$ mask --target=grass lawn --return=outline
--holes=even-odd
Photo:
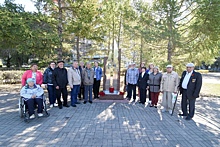
[[[203,83],[202,87],[201,94],[207,96],[216,96],[220,97],[220,84],[216,83]]]

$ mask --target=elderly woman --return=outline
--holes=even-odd
[[[160,92],[160,85],[162,77],[162,75],[163,74],[159,73],[159,69],[156,65],[153,69],[153,71],[149,76],[149,81],[148,85],[149,84],[148,88],[150,89],[151,99],[152,101],[150,107],[151,107],[155,106],[153,107],[157,108],[158,99]]]
[[[141,69],[141,73],[139,74],[138,83],[139,84],[137,84],[140,91],[140,103],[145,104],[146,101],[147,83],[149,79],[149,76],[146,72],[146,67],[142,67]]]
[[[32,78],[33,79],[35,84],[40,85],[43,83],[43,76],[41,72],[37,70],[39,69],[38,68],[37,63],[36,65],[35,63],[31,65],[31,69],[26,71],[22,76],[22,86],[25,86],[26,82],[26,81],[28,78]]]
[[[153,72],[154,64],[152,63],[150,63],[148,69],[147,68],[146,73],[150,74],[149,75]],[[149,88],[148,90],[149,102],[147,103],[151,104],[151,93]]]
[[[35,84],[34,81],[35,83],[34,79],[30,78],[28,78],[26,82],[27,83],[26,86],[25,86],[21,89],[20,94],[23,98],[27,105],[30,119],[34,119],[35,117],[34,113],[35,105],[36,103],[38,106],[38,110],[37,110],[39,118],[40,117],[44,116],[43,115],[42,113],[43,109],[43,98],[42,96],[44,92],[42,88],[38,85]]]

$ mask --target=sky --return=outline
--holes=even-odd
[[[37,11],[37,9],[35,7],[33,2],[30,1],[32,0],[13,0],[16,1],[14,2],[18,4],[22,4],[22,5],[25,9],[25,11],[29,11],[34,12],[32,11]],[[0,4],[3,4],[5,0],[0,0]]]
[[[21,4],[24,6],[25,10],[25,11],[29,11],[34,12],[32,11],[37,11],[37,9],[35,7],[33,2],[30,1],[32,0],[13,0],[16,2],[14,3]],[[151,4],[153,0],[142,0],[149,3],[150,4]],[[0,4],[3,4],[5,0],[0,0]]]

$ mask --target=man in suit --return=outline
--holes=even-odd
[[[202,84],[202,75],[199,73],[194,71],[194,67],[195,67],[193,63],[189,63],[186,65],[187,69],[187,70],[183,72],[180,80],[180,84],[179,86],[180,90],[180,94],[182,94],[182,99],[181,104],[182,112],[184,113],[178,115],[182,116],[186,116],[185,120],[190,120],[193,118],[195,110],[195,102],[197,97],[198,99]],[[189,103],[189,112],[188,114],[187,105]],[[187,102],[188,99],[188,103]]]

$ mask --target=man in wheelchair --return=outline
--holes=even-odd
[[[30,119],[34,119],[35,117],[34,111],[35,109],[36,103],[38,107],[37,113],[38,111],[38,117],[42,117],[43,115],[43,95],[44,93],[43,88],[42,88],[38,85],[34,84],[34,79],[30,78],[28,78],[26,82],[27,84],[21,89],[20,94],[27,106],[29,114]]]

